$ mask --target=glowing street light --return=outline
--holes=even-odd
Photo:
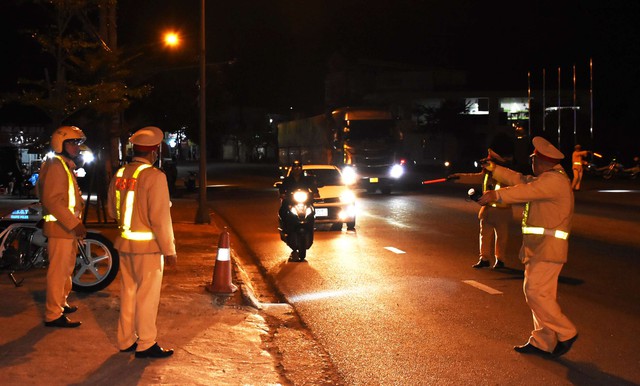
[[[168,32],[164,34],[164,39],[165,46],[171,47],[175,47],[179,45],[180,43],[180,37],[178,33],[174,32]]]

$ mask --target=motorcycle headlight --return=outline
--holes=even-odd
[[[349,166],[346,166],[342,171],[342,182],[346,185],[351,185],[356,183],[357,179],[357,174],[354,168]]]
[[[308,199],[308,193],[306,192],[301,191],[297,191],[293,193],[293,198],[296,203],[303,203],[307,201]]]
[[[392,178],[397,179],[401,177],[404,173],[404,169],[402,165],[396,164],[391,168],[390,175]]]
[[[355,202],[355,194],[350,190],[345,190],[340,196],[340,202],[346,204],[350,204],[354,202]]]

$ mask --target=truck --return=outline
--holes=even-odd
[[[288,166],[296,159],[304,163],[337,165],[342,171],[343,176],[356,182],[358,186],[372,192],[379,190],[385,194],[389,194],[394,186],[400,182],[404,173],[405,161],[400,154],[403,136],[399,125],[390,110],[382,108],[365,108],[343,107],[327,113],[306,118],[282,122],[278,126],[278,160],[281,168]]]

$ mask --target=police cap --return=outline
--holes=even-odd
[[[160,144],[164,138],[164,133],[158,128],[153,126],[149,126],[141,129],[135,132],[128,140],[133,144],[135,149],[142,151],[151,151],[156,149]]]
[[[535,149],[533,155],[534,155],[548,162],[556,164],[560,162],[564,158],[564,154],[543,137],[538,136],[533,138],[532,142]]]

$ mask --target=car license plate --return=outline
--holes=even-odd
[[[369,182],[372,183],[378,183],[378,178],[376,177],[371,177],[373,178],[369,178]]]
[[[315,217],[327,217],[328,215],[328,208],[316,208],[315,213]]]

